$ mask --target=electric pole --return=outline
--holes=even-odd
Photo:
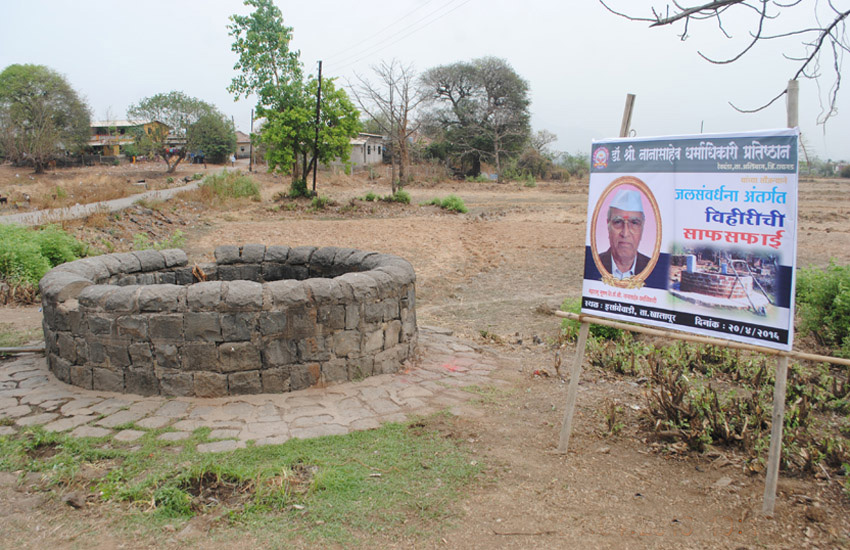
[[[321,107],[322,66],[322,61],[319,59],[318,66],[318,86],[316,112],[316,118],[313,165],[313,183],[312,187],[313,195],[316,196],[316,184],[318,165],[318,150],[319,130]]]

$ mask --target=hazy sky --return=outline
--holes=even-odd
[[[784,88],[797,67],[781,54],[801,55],[799,40],[763,42],[735,65],[713,66],[698,56],[697,49],[718,57],[731,54],[747,39],[747,29],[731,20],[723,22],[734,39],[724,39],[714,23],[692,24],[690,39],[680,42],[676,28],[648,29],[645,23],[628,22],[609,13],[596,0],[399,0],[392,2],[325,0],[277,1],[287,25],[294,28],[293,48],[300,50],[305,69],[315,74],[317,60],[324,60],[323,76],[337,77],[343,85],[357,73],[369,76],[371,65],[395,58],[420,72],[435,66],[487,56],[504,57],[531,86],[533,130],[547,129],[560,137],[554,148],[574,152],[589,152],[591,140],[617,136],[627,92],[637,94],[632,126],[638,136],[724,132],[775,128],[786,126],[784,98],[762,113],[751,115],[734,112],[728,101],[749,109],[769,100]],[[176,89],[212,103],[235,120],[238,129],[248,131],[252,101],[234,101],[225,89],[234,75],[235,56],[226,28],[230,14],[251,11],[236,0],[162,0],[128,1],[4,0],[0,5],[0,69],[15,63],[44,64],[65,75],[91,106],[93,119],[125,118],[127,106],[147,96]],[[820,111],[816,82],[800,81],[800,125],[810,153],[825,158],[850,160],[850,89],[839,97],[839,114],[824,128],[815,123]],[[771,23],[778,31],[811,18],[813,1]],[[616,7],[646,13],[653,3],[642,0],[610,0]],[[839,7],[850,0],[834,0]]]

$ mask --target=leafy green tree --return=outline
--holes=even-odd
[[[204,114],[197,121],[188,128],[187,135],[188,146],[190,150],[199,150],[204,152],[206,159],[213,163],[223,163],[236,151],[237,141],[235,130],[231,121],[219,114]]]
[[[42,173],[47,163],[55,156],[64,152],[75,152],[85,146],[90,132],[90,112],[88,107],[60,74],[45,66],[15,64],[7,67],[0,75],[0,151],[6,159],[17,163],[24,162],[32,164],[36,173]]]
[[[136,144],[143,153],[158,156],[167,164],[167,173],[173,173],[178,165],[186,156],[188,151],[186,145],[190,127],[206,115],[223,116],[213,105],[199,99],[191,97],[179,91],[173,91],[168,93],[158,94],[143,99],[127,108],[128,118],[142,122],[158,121],[169,127],[156,126],[149,132],[139,131],[136,137]]]
[[[434,138],[447,142],[452,156],[463,163],[471,162],[470,174],[476,176],[480,173],[481,160],[492,161],[500,174],[503,159],[514,158],[521,153],[530,136],[529,90],[528,83],[518,75],[505,60],[492,57],[486,57],[467,62],[462,62],[430,69],[423,74],[421,84],[430,98],[430,109],[426,116],[425,129]]]
[[[240,56],[234,68],[239,72],[227,89],[238,98],[256,94],[258,101],[256,108],[259,116],[266,119],[259,136],[260,141],[266,145],[266,158],[270,170],[293,173],[294,177],[306,179],[319,162],[329,162],[337,157],[347,162],[350,152],[349,138],[357,135],[360,127],[357,111],[343,90],[335,87],[332,79],[325,79],[322,83],[321,117],[318,128],[318,152],[313,154],[316,126],[315,118],[317,79],[309,77],[305,80],[298,52],[290,50],[293,29],[284,25],[283,16],[271,0],[245,0],[244,4],[255,8],[251,14],[245,16],[233,15],[228,30],[234,41],[231,49]]]

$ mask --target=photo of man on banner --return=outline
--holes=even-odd
[[[591,234],[594,261],[605,284],[626,288],[639,288],[654,267],[658,259],[661,236],[660,217],[655,199],[646,184],[636,177],[626,176],[613,181],[599,199],[593,216]],[[641,252],[641,247],[646,253]]]

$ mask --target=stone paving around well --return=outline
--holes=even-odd
[[[386,422],[406,420],[410,415],[423,415],[446,409],[456,409],[477,394],[461,389],[472,385],[481,387],[505,384],[503,380],[490,375],[503,364],[500,359],[476,347],[453,338],[450,331],[420,326],[418,357],[399,373],[373,376],[361,381],[278,394],[247,395],[219,398],[147,397],[81,389],[59,381],[49,372],[43,355],[26,355],[0,365],[0,435],[15,434],[20,427],[40,425],[47,431],[66,432],[75,437],[110,437],[117,442],[131,442],[143,436],[149,429],[172,428],[157,436],[163,440],[177,441],[189,438],[193,430],[204,427],[211,428],[210,438],[218,440],[197,445],[200,452],[219,452],[244,447],[249,440],[258,445],[283,443],[291,438],[309,438],[375,428]]]

